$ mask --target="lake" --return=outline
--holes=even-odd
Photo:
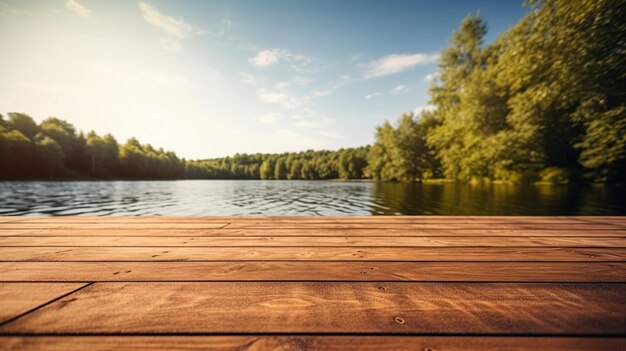
[[[231,180],[182,180],[172,181],[0,181],[0,215],[254,215],[507,215],[626,215],[626,187],[618,185],[608,186],[576,185],[560,186],[556,185],[466,184],[443,183],[412,184],[340,181],[253,181]]]

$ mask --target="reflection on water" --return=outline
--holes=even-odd
[[[41,215],[359,215],[378,214],[510,215],[626,215],[626,187],[617,185],[612,186],[570,185],[566,186],[485,184],[481,185],[461,184],[411,184],[360,182],[309,181],[240,181],[218,180],[187,180],[183,181],[130,181],[0,182],[0,215],[36,214]]]

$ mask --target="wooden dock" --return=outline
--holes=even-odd
[[[354,350],[524,350],[626,350],[626,217],[457,217],[427,216],[421,217],[0,217],[0,350]]]

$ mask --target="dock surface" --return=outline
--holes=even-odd
[[[531,217],[375,216],[371,217],[0,217],[0,350],[377,350],[418,350],[425,351],[464,350],[626,350],[626,217]]]

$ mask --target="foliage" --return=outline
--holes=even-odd
[[[428,146],[433,149],[442,168],[430,168],[431,173],[442,172],[445,177],[462,181],[485,180],[529,181],[549,178],[561,182],[583,174],[595,181],[618,181],[626,179],[626,107],[625,103],[626,53],[624,46],[626,39],[626,0],[546,0],[531,2],[532,11],[490,45],[483,45],[487,27],[478,14],[464,18],[458,31],[452,35],[450,46],[441,53],[438,78],[430,89],[431,103],[435,108],[432,114],[437,123],[425,136]],[[400,136],[386,123],[377,129],[377,142],[372,146],[369,168],[375,178],[407,180],[400,154],[418,153],[423,147],[420,139],[409,139],[403,148],[398,146]],[[402,116],[400,123],[407,123]]]
[[[148,144],[142,144],[133,137],[121,146],[112,135],[100,136],[92,131],[86,137],[68,122],[57,118],[47,118],[38,125],[26,114],[10,113],[8,122],[0,116],[0,178],[9,179],[40,178],[103,178],[146,179],[291,179],[360,179],[365,177],[364,172],[368,147],[330,151],[308,151],[296,153],[272,154],[237,154],[232,157],[191,161],[180,159],[175,153],[155,148]]]
[[[387,121],[375,130],[375,145],[357,148],[276,154],[237,154],[231,157],[191,161],[178,158],[174,153],[154,148],[133,138],[120,146],[111,135],[101,137],[91,131],[86,137],[69,123],[57,118],[48,118],[38,125],[30,116],[20,113],[9,113],[7,121],[0,115],[0,178],[75,177],[115,178],[290,179],[356,179],[367,178],[408,182],[440,177],[463,181],[482,180],[528,181],[541,180],[561,183],[586,177],[597,182],[626,180],[626,57],[626,0],[530,0],[531,11],[515,25],[487,46],[483,41],[488,29],[479,14],[467,16],[452,36],[449,47],[441,53],[437,78],[429,89],[432,111],[402,115],[395,126]]]
[[[274,180],[306,180],[329,179],[360,179],[366,177],[364,170],[367,163],[366,158],[369,147],[341,149],[336,151],[316,151],[310,150],[302,152],[297,152],[278,154],[237,154],[232,157],[193,161],[187,161],[187,178],[214,179],[251,179]]]
[[[376,140],[367,157],[369,174],[373,179],[393,181],[412,181],[421,180],[433,177],[433,170],[438,168],[436,159],[431,148],[426,144],[426,137],[429,131],[436,125],[436,121],[428,114],[423,114],[418,121],[412,113],[407,113],[400,118],[395,128],[388,121],[376,130]]]

